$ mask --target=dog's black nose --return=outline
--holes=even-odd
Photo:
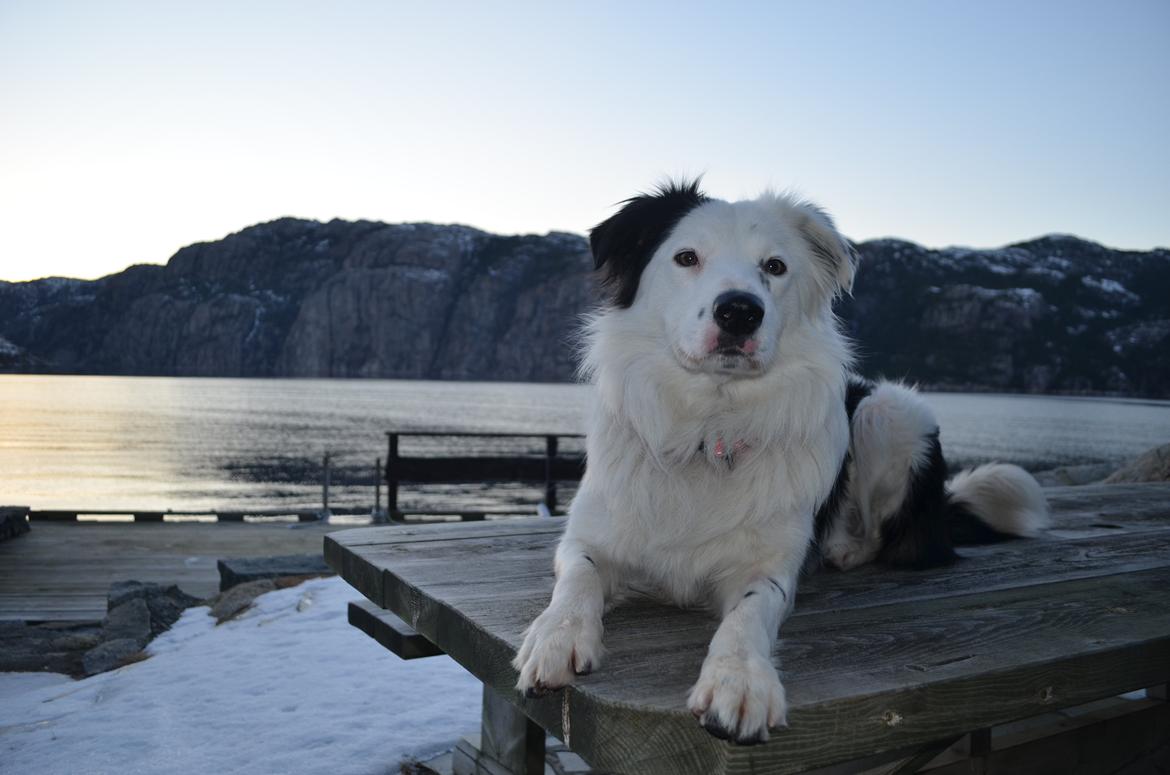
[[[763,302],[753,294],[741,291],[730,291],[722,294],[715,299],[714,318],[719,328],[728,334],[738,337],[747,337],[759,328],[764,316]]]

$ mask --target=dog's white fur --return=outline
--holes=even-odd
[[[814,536],[814,513],[831,491],[851,443],[851,428],[843,405],[851,351],[830,310],[833,297],[851,287],[854,269],[852,250],[820,210],[800,200],[770,193],[744,203],[709,200],[685,214],[660,245],[642,273],[636,299],[628,308],[608,307],[588,322],[584,370],[597,387],[587,431],[587,468],[556,553],[556,583],[550,604],[531,624],[515,660],[521,692],[559,688],[601,663],[604,605],[631,579],[654,585],[665,599],[681,605],[707,603],[722,617],[687,704],[707,728],[742,742],[762,742],[772,727],[786,724],[786,700],[771,654],[781,623],[791,608],[801,567]],[[898,508],[925,429],[938,429],[931,413],[910,389],[885,383],[859,405],[854,422],[850,522],[863,528],[834,534],[828,550],[846,567],[872,558],[882,519]],[[710,308],[716,296],[728,290],[752,292],[764,301],[763,323],[739,356],[720,354]],[[976,473],[953,484],[957,492],[1002,492],[1003,481],[1028,488],[1001,471],[990,477]],[[770,277],[760,267],[769,257],[783,258],[788,272]],[[698,254],[699,265],[684,268],[672,259],[684,249]]]
[[[875,560],[882,545],[882,527],[902,505],[910,479],[907,473],[919,470],[927,461],[929,437],[940,427],[934,414],[914,389],[901,384],[881,381],[859,404],[851,421],[851,440],[846,513],[834,523],[823,547],[825,559],[844,571]],[[992,463],[959,473],[946,484],[951,497],[974,513],[982,522],[1002,534],[1024,537],[1036,536],[1050,523],[1047,502],[1039,485],[1032,476],[1015,465]]]
[[[991,463],[961,472],[948,482],[947,488],[955,499],[965,504],[979,515],[980,520],[1001,533],[1023,537],[1035,537],[1050,525],[1050,519],[1046,499],[1036,479],[1017,466],[998,463]]]

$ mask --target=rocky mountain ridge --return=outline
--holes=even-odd
[[[58,278],[0,284],[0,371],[244,377],[359,377],[557,381],[573,379],[573,334],[578,320],[597,300],[586,240],[571,234],[499,236],[465,226],[284,219],[244,229],[221,240],[185,247],[164,266],[140,265],[92,282]],[[1082,392],[1170,397],[1170,251],[1121,252],[1072,236],[1053,235],[995,250],[931,249],[891,238],[858,244],[862,259],[854,294],[838,310],[859,348],[863,373],[905,378],[938,388],[1032,392]]]

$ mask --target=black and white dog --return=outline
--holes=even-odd
[[[935,416],[912,389],[896,383],[863,381],[850,374],[851,353],[831,309],[834,299],[851,288],[858,256],[822,210],[807,202],[774,193],[735,203],[708,198],[693,184],[671,184],[632,199],[591,232],[591,249],[611,299],[587,324],[584,369],[597,388],[587,436],[587,469],[556,553],[556,583],[550,604],[529,626],[515,661],[519,690],[536,697],[598,667],[602,656],[602,612],[630,581],[649,584],[679,605],[709,604],[722,618],[687,704],[710,733],[741,743],[764,742],[770,728],[786,724],[786,696],[771,656],[780,626],[792,606],[798,577],[810,556],[845,569],[874,560],[901,566],[926,567],[951,562],[954,543],[1033,535],[1047,524],[1046,500],[1034,479],[1018,467],[994,464],[960,474],[948,483]]]

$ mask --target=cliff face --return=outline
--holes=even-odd
[[[7,370],[22,370],[34,354],[49,370],[94,373],[211,376],[287,376],[537,380],[560,381],[573,374],[572,350],[566,343],[577,316],[593,302],[585,240],[568,234],[504,238],[461,226],[393,225],[284,219],[246,229],[219,242],[198,244],[180,250],[165,267],[139,266],[93,282],[53,279],[22,283],[0,283],[0,332],[24,358],[8,357]]]
[[[1170,251],[1162,249],[1142,253],[1113,250],[1075,237],[1054,235],[996,250],[977,251],[958,248],[932,250],[897,240],[872,240],[859,246],[863,257],[854,296],[840,306],[850,334],[860,343],[861,371],[908,378],[939,388],[1033,392],[1109,392],[1137,395],[1170,397]]]
[[[586,241],[575,235],[501,237],[466,227],[284,219],[246,229],[217,242],[196,244],[179,251],[166,266],[138,266],[93,282],[53,278],[26,283],[0,283],[0,370],[211,376],[306,376],[559,381],[572,378],[574,363],[571,339],[577,320],[596,300]],[[1075,238],[1053,236],[993,251],[929,250],[905,241],[881,240],[861,244],[862,263],[854,295],[839,310],[861,351],[863,372],[907,378],[940,387],[1026,391],[1102,391],[1167,396],[1170,388],[1170,251],[1126,253]]]

